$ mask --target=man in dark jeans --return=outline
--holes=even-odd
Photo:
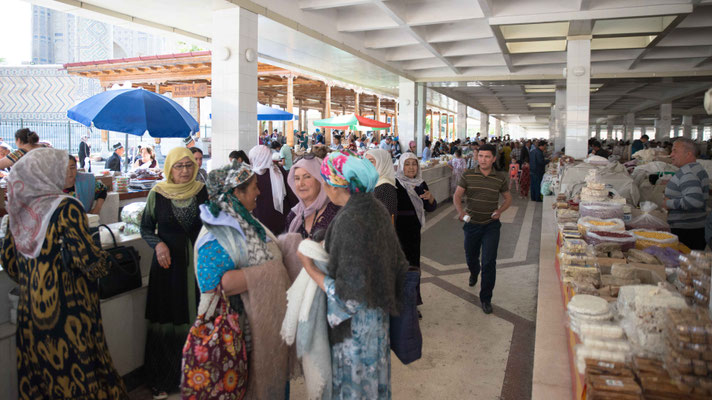
[[[538,146],[530,152],[530,178],[531,184],[530,188],[531,192],[531,200],[541,202],[543,201],[541,193],[541,185],[548,161],[545,158],[544,153],[546,152],[547,142],[543,140],[538,142]]]
[[[472,287],[476,285],[480,271],[482,271],[482,280],[480,296],[483,311],[487,314],[492,313],[491,301],[496,277],[496,263],[501,224],[499,220],[502,213],[511,205],[512,199],[509,189],[507,173],[502,171],[495,171],[493,167],[497,150],[495,146],[487,144],[479,147],[478,158],[478,167],[466,170],[461,177],[453,197],[454,204],[459,214],[459,219],[466,222],[463,227],[465,235],[465,246],[466,260],[470,271],[469,286]],[[467,198],[467,208],[463,211],[462,200],[464,194]],[[499,206],[500,195],[505,201]]]

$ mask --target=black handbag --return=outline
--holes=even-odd
[[[408,364],[422,358],[422,346],[423,342],[419,322],[417,307],[417,294],[416,290],[420,277],[419,271],[411,271],[406,273],[403,295],[402,309],[400,315],[390,317],[390,330],[391,348],[396,355],[403,364]]]
[[[140,267],[140,256],[135,248],[128,246],[118,246],[113,231],[106,225],[103,224],[98,227],[104,227],[110,233],[115,247],[103,250],[109,254],[109,258],[112,264],[107,275],[98,280],[100,299],[106,299],[143,286]]]

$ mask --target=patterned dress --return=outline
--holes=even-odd
[[[91,241],[83,208],[76,200],[63,200],[51,218],[41,252],[37,258],[27,258],[16,251],[14,240],[8,229],[1,260],[10,278],[19,283],[20,293],[16,339],[19,392],[19,399],[127,399],[128,395],[120,376],[115,369],[106,344],[101,318],[97,279],[106,274],[109,263],[107,255]],[[63,240],[66,253],[71,259],[66,266],[62,263],[61,250]]]
[[[350,319],[351,336],[338,344],[332,345],[332,386],[335,399],[390,399],[390,359],[389,316],[383,310],[367,308],[365,304],[354,301],[342,301],[335,292],[335,282],[333,278],[326,276],[324,282],[327,298],[327,318],[330,325],[334,327]]]

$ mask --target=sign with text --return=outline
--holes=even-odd
[[[179,97],[206,97],[208,94],[208,90],[207,83],[195,83],[193,84],[185,84],[177,85],[173,86],[172,97],[176,98]]]

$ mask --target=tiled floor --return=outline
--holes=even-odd
[[[486,316],[481,310],[478,296],[479,284],[470,289],[467,284],[469,274],[464,257],[462,225],[456,219],[454,206],[450,203],[441,204],[435,212],[429,215],[422,238],[422,294],[424,302],[420,309],[424,317],[421,324],[424,339],[423,358],[407,366],[403,365],[396,357],[392,356],[392,394],[394,399],[471,399],[494,400],[503,399],[522,400],[532,398],[532,378],[537,300],[537,284],[539,277],[539,244],[541,221],[541,204],[515,199],[512,208],[503,215],[496,286],[493,299],[494,313]],[[291,399],[305,399],[302,381],[293,381],[291,385]],[[151,398],[146,389],[132,393],[132,398],[139,399]],[[558,391],[561,386],[551,386]],[[550,395],[549,400],[558,398]]]

